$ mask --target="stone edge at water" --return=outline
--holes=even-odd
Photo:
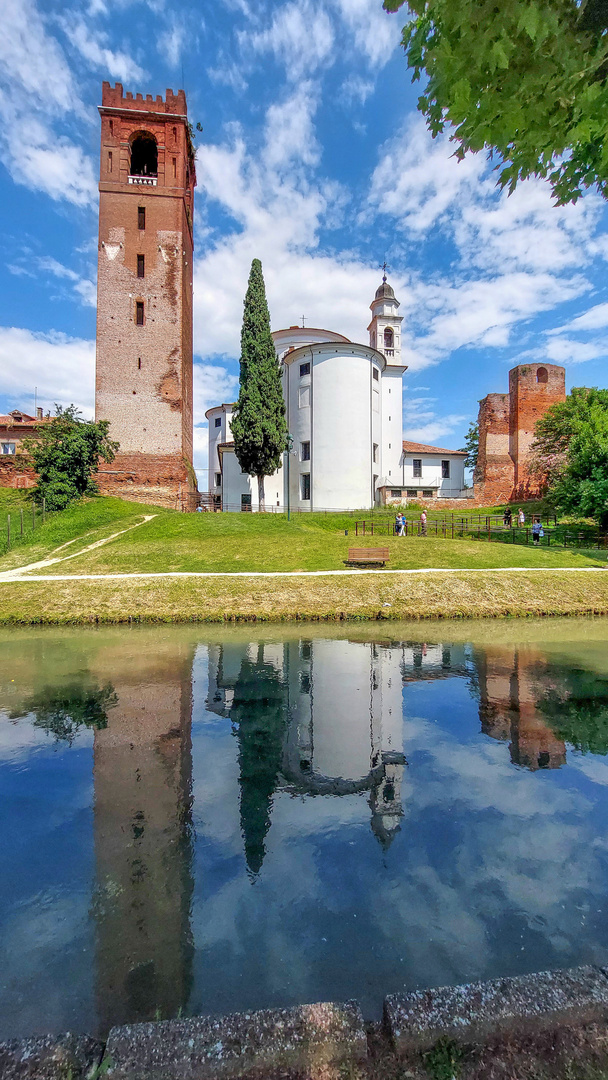
[[[305,1070],[309,1076],[333,1063],[352,1062],[365,1059],[367,1051],[366,1033],[362,1015],[357,1002],[350,1001],[343,1004],[321,1003],[290,1008],[241,1013],[219,1018],[200,1018],[144,1023],[113,1028],[108,1036],[104,1065],[111,1080],[190,1080],[241,1075],[261,1069]]]
[[[602,970],[593,966],[582,966],[572,969],[546,972],[461,985],[435,988],[387,996],[384,1003],[384,1021],[397,1053],[428,1049],[441,1038],[473,1043],[502,1034],[522,1035],[564,1023],[583,1023],[608,1017],[608,980]]]
[[[43,1035],[20,1040],[16,1039],[0,1043],[0,1080],[77,1080],[86,1080],[94,1074],[100,1062],[104,1044],[87,1036],[66,1033],[61,1035]]]

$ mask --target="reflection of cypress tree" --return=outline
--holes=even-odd
[[[103,687],[79,684],[72,684],[59,689],[54,687],[41,691],[25,703],[25,712],[36,714],[32,724],[54,735],[56,740],[72,741],[78,729],[82,726],[104,729],[108,724],[107,710],[115,706],[118,700],[113,686],[109,684]]]
[[[537,705],[558,737],[584,753],[588,752],[601,755],[608,753],[608,680],[589,672],[576,669],[567,669],[560,674],[559,685],[547,692]]]
[[[282,745],[287,716],[286,688],[276,672],[260,658],[255,662],[243,660],[235,688],[231,716],[239,743],[240,791],[240,816],[247,864],[252,874],[257,874],[261,868],[265,854],[264,840],[270,826],[270,811],[282,757]]]

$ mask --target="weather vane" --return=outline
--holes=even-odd
[[[387,272],[390,268],[389,264],[386,261],[386,256],[383,262],[380,267],[383,271],[383,282],[386,283],[387,279]]]

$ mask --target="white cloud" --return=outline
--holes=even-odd
[[[0,44],[0,137],[4,163],[15,182],[47,194],[55,200],[66,200],[82,207],[93,202],[97,193],[92,164],[81,148],[53,127],[54,123],[63,124],[67,114],[83,119],[86,113],[66,59],[57,41],[46,32],[44,21],[33,0],[4,0]]]
[[[350,75],[342,85],[341,94],[342,98],[346,105],[353,105],[351,104],[363,105],[374,89],[374,83],[369,79],[365,79],[358,75]]]
[[[0,327],[0,393],[15,407],[26,408],[34,396],[34,387],[37,387],[38,404],[50,410],[56,402],[63,405],[76,404],[87,418],[93,415],[94,397],[94,372],[95,342],[73,338],[54,331],[44,334],[16,327]]]
[[[402,11],[400,19],[383,11],[380,3],[375,0],[334,0],[334,4],[353,36],[356,48],[367,57],[369,63],[377,68],[383,67],[388,61],[401,39],[401,29],[404,18]]]
[[[266,117],[266,147],[263,155],[266,167],[282,169],[291,164],[294,159],[306,165],[316,165],[319,159],[320,151],[315,135],[313,121],[318,103],[318,96],[311,82],[303,82],[285,101],[269,106]]]
[[[293,82],[303,77],[310,77],[320,66],[333,63],[334,33],[331,22],[325,10],[315,6],[308,0],[286,4],[275,11],[269,28],[259,31],[238,31],[237,38],[244,56],[272,54],[277,62],[284,65],[287,77]]]
[[[74,290],[80,298],[82,303],[86,306],[96,307],[97,300],[96,285],[92,280],[82,277],[74,271],[62,264],[52,257],[46,256],[37,258],[37,264],[41,270],[49,272],[56,278],[69,280],[73,285]]]
[[[108,47],[106,35],[100,32],[95,33],[81,21],[75,22],[71,19],[63,19],[61,25],[66,35],[72,44],[89,64],[102,70],[106,76],[123,82],[134,81],[140,81],[146,78],[146,72],[129,56],[125,52],[115,51]]]
[[[548,339],[545,349],[546,358],[553,362],[561,364],[578,363],[596,359],[608,354],[608,341],[597,341],[583,342],[561,337],[556,337]]]
[[[602,303],[592,307],[582,314],[564,325],[548,331],[550,335],[560,334],[567,331],[572,332],[601,329],[608,327],[608,303]]]
[[[157,40],[157,48],[159,53],[167,62],[173,68],[177,68],[180,62],[183,48],[187,40],[187,34],[185,22],[179,22],[177,18],[173,16],[168,27],[164,32],[160,34]]]

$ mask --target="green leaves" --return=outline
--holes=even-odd
[[[595,187],[606,198],[608,191],[608,35],[596,4],[593,17],[574,0],[407,0],[412,19],[404,26],[402,43],[415,81],[425,72],[428,82],[418,104],[434,137],[449,126],[459,156],[485,148],[499,155],[500,184],[512,190],[520,180],[532,175],[549,178],[558,204],[576,200],[586,188]],[[402,0],[384,0],[385,11],[398,11]]]
[[[575,388],[564,402],[553,405],[536,425],[533,449],[540,471],[543,467],[549,486],[547,497],[557,510],[578,516],[594,518],[602,528],[608,528],[608,390]]]
[[[39,479],[33,495],[39,499],[45,498],[48,510],[60,510],[83,495],[97,492],[94,476],[98,468],[100,458],[107,462],[113,461],[120,444],[109,439],[109,421],[84,421],[74,404],[65,409],[57,404],[55,417],[50,421],[38,427],[38,436],[24,441],[24,447],[31,458]]]

